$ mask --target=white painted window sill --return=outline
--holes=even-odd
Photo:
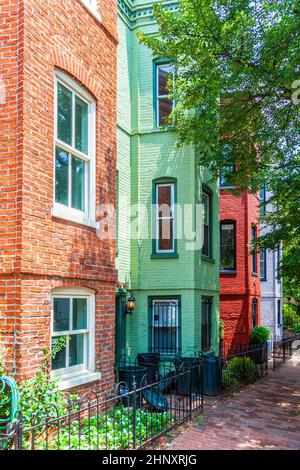
[[[91,14],[97,21],[101,22],[102,19],[100,13],[93,7],[86,2],[84,1],[86,0],[80,0],[83,5]]]
[[[95,372],[85,371],[79,373],[70,375],[60,379],[58,383],[58,388],[61,390],[65,390],[82,385],[99,380],[101,377],[101,373],[99,372]],[[55,374],[52,378],[56,379]]]
[[[61,218],[61,219],[95,228],[99,228],[99,223],[96,221],[88,218],[85,214],[70,208],[66,207],[67,206],[60,207],[60,205],[55,205],[52,209],[51,213],[53,217]]]

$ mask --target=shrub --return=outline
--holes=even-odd
[[[294,330],[296,333],[300,333],[300,324],[296,325],[295,324]]]
[[[257,378],[257,373],[255,364],[253,360],[248,357],[242,356],[240,357],[235,357],[229,361],[226,369],[223,373],[222,378],[223,385],[226,387],[231,387],[235,385],[244,380],[253,380]]]
[[[292,328],[296,326],[300,321],[300,317],[297,313],[297,310],[295,305],[288,304],[284,303],[283,306],[283,320],[284,326],[288,328]]]
[[[270,332],[269,328],[262,326],[258,326],[254,327],[251,333],[251,337],[250,337],[252,345],[253,344],[263,344],[267,342],[269,340],[270,336]]]

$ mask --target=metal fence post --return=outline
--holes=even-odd
[[[22,450],[22,437],[23,439],[22,432],[22,417],[21,417],[17,419],[15,423],[15,450]]]
[[[135,376],[133,376],[133,449],[136,449],[136,418],[137,398],[136,394],[137,386]]]
[[[286,343],[287,342],[283,341],[283,363],[285,363],[285,352],[286,354],[285,347]]]

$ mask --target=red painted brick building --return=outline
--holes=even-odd
[[[52,362],[53,376],[62,376],[62,388],[85,387],[100,383],[103,389],[111,388],[113,379],[115,298],[115,247],[113,242],[97,237],[97,213],[100,203],[115,203],[116,76],[117,20],[117,1],[110,0],[0,0],[1,69],[0,84],[1,197],[0,214],[0,343],[5,349],[5,360],[8,372],[20,379],[31,377],[43,358],[43,351],[61,336],[63,345]]]
[[[259,196],[246,193],[240,196],[236,196],[227,191],[225,184],[220,190],[220,232],[221,254],[220,289],[220,317],[224,324],[224,341],[225,351],[232,351],[238,344],[248,344],[249,336],[254,325],[260,324],[260,289],[259,254],[249,255],[249,243],[252,238],[259,235]]]

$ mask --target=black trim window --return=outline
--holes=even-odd
[[[257,303],[257,299],[253,299],[252,302],[252,323],[253,329],[258,323],[258,318]]]
[[[255,249],[252,254],[252,273],[257,274],[257,253]],[[251,230],[251,237],[252,243],[257,237],[257,227],[254,225],[252,225]]]
[[[260,214],[261,216],[265,215],[266,209],[265,202],[266,204],[266,188],[264,183],[260,190]]]
[[[150,352],[157,352],[165,354],[178,354],[180,351],[180,314],[179,309],[180,303],[179,298],[169,299],[152,298],[150,304],[150,330],[151,334],[150,343]]]
[[[175,194],[175,183],[157,183],[155,187],[156,222],[156,253],[174,253],[175,249],[174,236],[174,226]]]
[[[280,282],[281,280],[281,247],[279,243],[277,246],[277,281]]]
[[[202,308],[201,331],[201,347],[202,351],[209,350],[211,347],[211,342],[212,320],[212,298],[210,297],[203,297],[202,300]]]
[[[220,223],[221,253],[221,271],[232,271],[236,270],[236,229],[235,222],[231,221],[224,221]]]
[[[212,245],[211,241],[212,237],[211,228],[212,212],[212,196],[210,191],[203,189],[202,200],[204,208],[203,219],[203,240],[202,255],[211,258],[212,256],[212,249],[211,245]]]
[[[162,126],[166,125],[168,117],[172,113],[174,106],[173,100],[169,98],[168,81],[171,75],[174,77],[174,65],[170,64],[157,64],[156,67],[156,124],[158,126]]]
[[[267,276],[266,267],[266,248],[262,248],[260,252],[260,279],[262,280],[266,280],[266,274]]]
[[[282,323],[282,314],[281,301],[279,298],[277,301],[277,325],[280,327]]]

